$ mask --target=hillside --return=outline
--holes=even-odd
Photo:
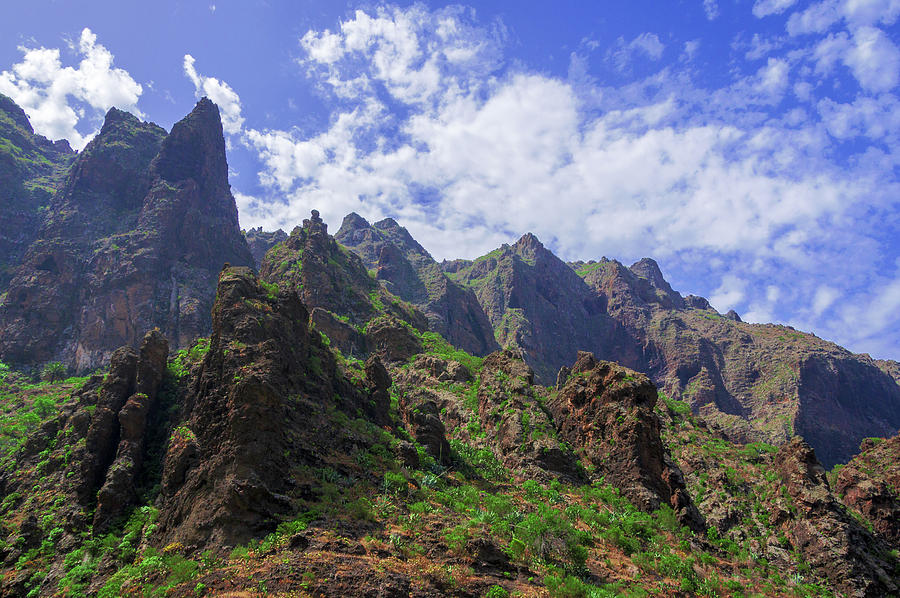
[[[897,534],[900,403],[896,362],[877,362],[786,326],[746,324],[734,313],[719,315],[704,298],[676,293],[650,258],[628,267],[613,260],[563,263],[531,233],[478,259],[439,263],[393,219],[370,223],[351,213],[334,236],[316,210],[289,233],[239,229],[218,108],[205,98],[169,132],[113,108],[98,136],[79,154],[32,136],[22,113],[0,104],[37,169],[15,170],[18,197],[38,224],[19,242],[0,246],[13,265],[0,310],[0,598],[102,596],[417,596],[585,598],[599,596],[887,596],[900,594],[900,542]],[[49,186],[46,196],[20,194],[38,179]]]

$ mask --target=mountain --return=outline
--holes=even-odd
[[[743,442],[759,440],[779,445],[798,433],[816,449],[817,455],[828,468],[853,456],[861,440],[868,436],[892,436],[900,427],[900,386],[868,356],[853,354],[837,345],[785,326],[750,324],[716,313],[705,299],[693,296],[682,298],[663,278],[656,262],[646,258],[628,268],[613,260],[576,265],[576,270],[628,336],[637,361],[622,360],[633,368],[647,373],[667,394],[687,401],[693,409],[728,432],[731,437]]]
[[[500,346],[520,348],[540,383],[552,385],[561,366],[573,363],[579,351],[589,351],[604,359],[612,359],[629,366],[635,361],[629,354],[631,347],[619,345],[618,325],[606,312],[602,303],[569,266],[547,250],[534,235],[527,234],[511,246],[506,245],[474,261],[459,260],[442,264],[452,280],[472,289],[488,317]]]
[[[21,260],[28,246],[36,239],[42,218],[50,206],[51,199],[60,189],[66,171],[76,154],[65,141],[52,142],[41,136],[35,134],[23,110],[5,95],[0,94],[0,221],[3,225],[0,229],[0,295],[6,289],[15,267]]]
[[[408,232],[390,217],[371,225],[357,214],[352,213],[345,217],[335,239],[361,257],[368,268],[375,271],[375,278],[383,283],[390,291],[419,308],[428,319],[430,329],[440,334],[454,345],[475,355],[485,355],[499,348],[495,340],[491,325],[472,291],[450,280],[431,256]]]
[[[294,288],[275,289],[245,267],[227,267],[219,275],[210,337],[167,358],[168,344],[157,330],[145,335],[138,352],[128,346],[114,352],[108,374],[31,389],[16,374],[4,374],[2,390],[23,393],[19,408],[36,413],[49,392],[59,401],[17,445],[4,451],[0,481],[0,596],[208,595],[261,592],[356,596],[508,596],[511,592],[558,597],[636,592],[657,595],[825,595],[882,596],[896,593],[900,562],[889,540],[851,515],[831,489],[813,450],[798,437],[781,447],[735,444],[720,436],[685,404],[659,395],[647,376],[582,352],[557,389],[534,384],[534,373],[517,350],[498,351],[481,360],[408,326],[422,343],[417,355],[385,365],[377,356],[363,362],[345,356],[309,324],[309,313]]]
[[[243,231],[244,236],[258,269],[267,251],[277,244],[287,239],[288,235],[281,229],[271,232],[263,231],[262,227],[258,227]]]
[[[116,109],[110,110],[99,133],[73,161],[60,190],[53,197],[40,228],[13,273],[0,308],[0,358],[14,364],[40,364],[56,359],[81,372],[107,363],[113,351],[123,344],[136,345],[147,329],[159,327],[177,347],[188,346],[199,336],[207,334],[216,275],[224,263],[253,266],[253,259],[238,227],[236,206],[228,184],[224,140],[218,108],[205,98],[169,132]]]
[[[96,138],[78,155],[32,134],[23,112],[4,102],[1,184],[11,189],[0,208],[30,224],[0,245],[12,267],[0,309],[0,598],[257,595],[589,598],[593,596],[887,596],[900,594],[897,527],[898,363],[861,356],[785,326],[746,324],[734,311],[721,316],[701,297],[677,293],[649,257],[628,267],[613,260],[564,263],[531,233],[480,258],[439,263],[391,218],[372,224],[351,213],[333,237],[317,211],[290,232],[240,231],[229,181],[219,109],[205,98],[169,132],[113,108]],[[91,375],[73,378],[58,360]]]

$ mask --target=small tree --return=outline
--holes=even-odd
[[[66,368],[62,363],[57,361],[48,363],[43,367],[41,376],[43,380],[50,382],[59,381],[65,379],[67,372]]]

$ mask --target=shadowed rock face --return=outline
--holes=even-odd
[[[747,324],[736,315],[722,316],[696,297],[683,300],[662,278],[654,261],[645,259],[628,268],[612,260],[573,265],[621,327],[623,344],[631,343],[639,357],[632,367],[647,373],[666,394],[689,402],[694,412],[702,414],[738,441],[762,440],[777,445],[799,433],[813,445],[826,467],[849,459],[865,436],[891,436],[900,428],[900,386],[868,356],[855,355],[833,344],[785,326]],[[889,372],[888,362],[882,362]]]
[[[840,470],[835,487],[835,491],[847,506],[870,522],[875,532],[900,549],[900,435],[887,440],[877,439],[866,439],[860,447],[861,453]]]
[[[783,510],[774,514],[773,523],[785,530],[792,544],[798,548],[806,561],[824,574],[837,589],[851,596],[875,597],[895,594],[899,588],[891,570],[893,565],[879,556],[889,552],[889,546],[880,538],[874,536],[851,517],[830,492],[824,468],[818,460],[813,449],[798,436],[780,448],[774,459],[775,466],[796,509],[797,514]]]
[[[544,384],[552,384],[560,367],[572,363],[579,350],[591,351],[600,356],[612,358],[629,365],[637,361],[632,345],[620,343],[617,323],[608,316],[603,303],[574,271],[545,248],[535,236],[528,233],[511,246],[506,245],[472,262],[459,261],[444,264],[444,268],[455,280],[472,288],[492,324],[499,344],[505,348],[516,348],[521,350],[527,363],[534,369],[537,381]]]
[[[350,452],[351,448],[337,444],[342,437],[325,415],[330,407],[377,421],[386,419],[386,390],[391,380],[375,360],[368,365],[372,378],[363,389],[352,385],[337,372],[334,359],[317,334],[307,327],[308,313],[295,292],[287,291],[272,295],[248,268],[229,268],[221,272],[213,316],[213,330],[209,349],[186,400],[187,420],[170,444],[165,460],[160,511],[160,545],[176,541],[190,547],[238,544],[275,527],[278,515],[292,512],[297,483],[291,473],[299,465],[318,465],[330,448]]]
[[[257,269],[261,266],[262,261],[266,253],[277,244],[287,239],[288,235],[281,229],[271,232],[262,231],[262,227],[256,227],[243,232],[251,253],[253,256]]]
[[[14,363],[35,364],[58,358],[81,371],[106,363],[117,346],[138,344],[144,331],[159,326],[178,348],[189,345],[194,338],[207,334],[216,274],[225,262],[252,265],[254,261],[238,228],[236,207],[227,180],[224,139],[217,106],[205,98],[167,135],[163,129],[112,108],[99,134],[75,160],[62,191],[54,199],[49,214],[14,275],[0,311],[0,358]]]
[[[0,224],[0,295],[4,292],[14,272],[15,266],[21,261],[27,248],[37,237],[44,211],[50,206],[53,197],[62,185],[66,170],[75,156],[67,141],[52,142],[41,136],[35,134],[23,110],[5,95],[0,94]]]
[[[646,376],[610,362],[597,361],[591,353],[581,352],[570,371],[568,379],[548,405],[561,437],[580,450],[586,459],[596,468],[595,473],[621,489],[624,495],[643,509],[652,510],[668,503],[684,523],[699,531],[705,527],[686,490],[682,473],[665,452],[660,435],[661,422],[653,410],[657,400],[657,390]]]
[[[427,251],[411,237],[407,230],[389,218],[371,225],[354,212],[345,217],[335,239],[358,254],[369,269],[375,270],[376,279],[385,284],[388,290],[419,308],[428,319],[430,329],[440,334],[454,345],[474,355],[484,355],[498,348],[491,325],[472,291],[450,280]]]

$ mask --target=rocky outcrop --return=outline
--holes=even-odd
[[[850,517],[830,491],[824,468],[818,460],[813,449],[799,437],[795,437],[779,449],[774,459],[774,464],[793,507],[773,513],[773,523],[785,531],[790,541],[800,552],[808,563],[826,575],[835,588],[849,596],[870,597],[890,595],[900,591],[892,564],[879,555],[889,554],[889,547]]]
[[[721,316],[703,298],[688,296],[683,300],[664,280],[655,262],[646,258],[629,268],[613,260],[571,264],[619,324],[619,344],[634,347],[625,360],[614,354],[613,359],[645,372],[667,395],[685,400],[698,413],[728,432],[732,439],[743,442],[759,440],[779,445],[796,433],[804,436],[827,466],[850,459],[865,436],[890,436],[900,427],[900,387],[867,356],[855,355],[833,344],[785,326],[751,324],[742,322],[737,314]]]
[[[606,481],[621,489],[622,493],[638,506],[647,510],[657,509],[661,504],[670,504],[683,523],[699,530],[705,527],[686,490],[682,472],[674,464],[664,449],[660,435],[661,422],[654,412],[658,391],[646,376],[613,363],[596,360],[591,353],[581,352],[571,370],[568,380],[548,404],[548,408],[559,431],[560,437],[571,444],[593,468],[595,476],[603,476]]]
[[[900,549],[900,434],[890,439],[871,438],[864,440],[860,448],[861,452],[841,469],[836,480],[835,491],[845,504],[871,524],[874,531],[896,547]]]
[[[312,320],[345,355],[364,356],[376,351],[386,362],[406,359],[420,349],[420,342],[407,328],[412,327],[421,331],[427,328],[428,322],[418,310],[386,291],[382,284],[369,275],[360,257],[340,245],[327,233],[327,226],[321,219],[317,210],[313,210],[310,218],[294,229],[288,239],[277,245],[265,255],[260,271],[261,277],[266,283],[276,285],[283,290],[291,289],[299,293],[303,301],[312,311]]]
[[[318,211],[313,210],[310,218],[303,221],[302,226],[295,228],[287,239],[270,250],[263,261],[260,270],[261,278],[267,282],[295,290],[310,309],[321,308],[329,311],[357,326],[363,326],[376,316],[387,313],[408,321],[420,329],[426,329],[427,323],[421,314],[398,302],[397,298],[385,292],[381,285],[369,275],[361,259],[354,253],[339,245],[327,231],[327,226],[321,219]]]
[[[253,260],[238,227],[236,207],[228,185],[224,138],[217,106],[205,98],[168,134],[153,123],[142,123],[131,115],[111,108],[101,131],[75,160],[62,191],[54,199],[49,216],[16,271],[0,311],[0,354],[5,361],[32,365],[57,358],[83,372],[108,361],[114,349],[122,345],[137,346],[144,331],[157,326],[179,347],[187,346],[197,337],[207,334],[216,275],[224,263],[253,265]]]
[[[402,420],[410,435],[419,444],[440,464],[449,465],[452,461],[452,453],[447,437],[445,427],[440,417],[440,409],[438,405],[438,397],[433,393],[425,389],[420,389],[416,391],[402,394],[399,400],[399,407]]]
[[[186,399],[186,420],[176,429],[165,457],[158,535],[161,546],[176,541],[187,547],[236,545],[274,528],[279,515],[290,513],[302,492],[291,473],[299,465],[321,466],[332,452],[345,456],[360,439],[347,437],[328,416],[333,409],[383,422],[385,381],[373,361],[370,384],[375,396],[349,382],[339,374],[334,359],[319,337],[308,328],[308,312],[294,291],[274,293],[262,285],[250,269],[230,267],[221,272],[213,315],[213,329],[209,349]]]
[[[392,219],[388,218],[371,225],[357,214],[352,213],[345,217],[335,239],[359,255],[367,267],[375,272],[375,278],[385,284],[388,290],[419,308],[427,318],[430,329],[440,334],[455,346],[475,355],[484,355],[498,348],[491,325],[472,290],[449,279],[429,253],[402,227]]]
[[[257,268],[259,268],[266,253],[277,244],[285,240],[288,236],[283,230],[279,229],[273,232],[263,231],[262,227],[258,227],[243,231],[243,233]]]
[[[534,369],[536,378],[541,384],[552,384],[560,367],[571,363],[580,349],[630,365],[638,361],[631,344],[621,342],[618,326],[607,314],[603,303],[574,271],[545,248],[535,236],[528,233],[511,246],[506,245],[472,262],[448,262],[443,266],[453,279],[472,288],[493,326],[496,339],[502,347],[521,349],[527,363]]]
[[[147,448],[148,424],[149,418],[156,407],[158,391],[165,371],[168,353],[168,341],[157,331],[152,331],[145,336],[136,360],[129,359],[133,350],[125,349],[114,362],[110,376],[115,378],[113,387],[121,390],[120,382],[133,381],[133,392],[115,414],[116,422],[110,422],[109,414],[121,401],[121,395],[101,393],[101,400],[94,412],[88,435],[88,445],[90,461],[94,465],[102,465],[109,454],[109,445],[96,442],[98,438],[107,443],[115,436],[109,428],[111,423],[119,426],[114,459],[106,470],[104,481],[98,492],[93,527],[95,534],[104,531],[110,524],[126,514],[126,509],[138,503],[136,489]],[[134,373],[123,371],[122,365],[134,363]]]
[[[75,154],[66,141],[52,142],[34,132],[23,110],[5,95],[0,94],[0,221],[3,225],[0,229],[0,296],[5,291],[17,265],[21,261],[28,246],[35,241],[43,218],[54,196],[62,185],[65,173]]]
[[[493,353],[484,360],[477,394],[478,400],[478,413],[485,436],[485,440],[501,462],[521,478],[545,480],[549,477],[556,477],[572,483],[584,480],[578,468],[574,454],[557,440],[553,421],[541,407],[539,399],[547,399],[538,395],[543,389],[535,386],[533,370],[525,363],[519,351],[509,349]]]

